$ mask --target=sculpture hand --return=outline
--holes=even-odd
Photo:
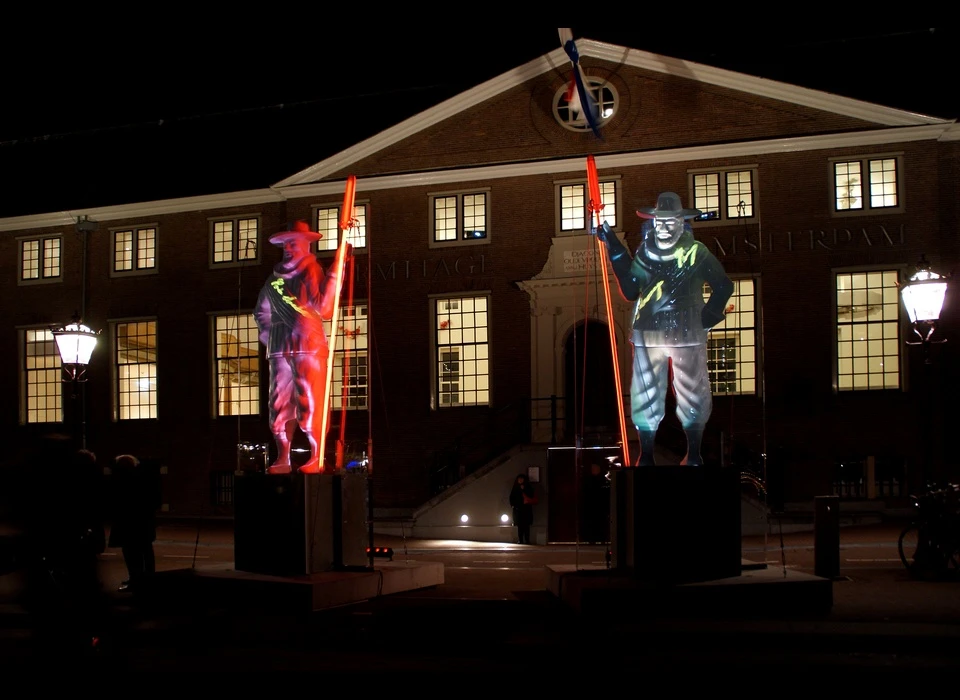
[[[600,227],[591,227],[590,233],[597,236],[599,240],[607,243],[610,239],[614,237],[614,233],[605,220],[603,221]]]

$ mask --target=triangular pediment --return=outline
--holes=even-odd
[[[795,130],[797,136],[944,124],[948,121],[714,67],[588,39],[577,40],[581,66],[589,77],[607,78],[624,86],[628,111],[617,125],[603,132],[617,142],[609,152],[686,148],[764,137],[763,124],[771,124],[769,138],[782,138]],[[347,170],[370,178],[424,170],[424,160],[436,155],[431,169],[536,161],[573,155],[556,148],[544,119],[548,101],[570,75],[571,65],[562,47],[472,88],[276,183],[275,188],[293,188],[342,178]],[[580,153],[589,134],[571,134],[563,145]],[[529,94],[528,100],[517,100],[517,93]],[[602,144],[593,150],[603,153]]]

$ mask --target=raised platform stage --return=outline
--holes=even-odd
[[[327,571],[310,574],[282,576],[235,570],[231,565],[202,567],[156,573],[158,588],[164,590],[164,597],[190,601],[193,606],[229,607],[270,612],[293,613],[315,612],[400,592],[436,586],[444,583],[444,564],[437,562],[376,562],[373,568],[344,571]]]

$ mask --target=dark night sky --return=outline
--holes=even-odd
[[[298,38],[274,39],[266,22],[267,40],[256,38],[259,18],[250,18],[243,33],[230,23],[217,31],[204,22],[189,29],[146,22],[113,44],[106,33],[91,34],[72,24],[49,30],[43,43],[28,35],[3,45],[2,106],[0,110],[0,217],[265,187],[466,89],[559,47],[557,29],[520,26],[481,27],[468,34],[425,29],[399,32],[348,26],[349,35],[323,32],[326,49]],[[676,57],[937,117],[960,118],[956,82],[960,27],[929,28],[892,25],[884,29],[821,29],[763,39],[729,29],[707,37],[689,31],[651,32],[638,20],[631,31],[574,25],[574,39],[589,38]]]

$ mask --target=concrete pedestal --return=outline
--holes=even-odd
[[[362,474],[295,474],[269,475],[261,473],[237,474],[235,478],[234,565],[237,570],[279,576],[290,576],[370,566],[366,551],[368,544],[368,493],[366,476]]]
[[[612,567],[645,582],[671,584],[696,582],[739,576],[741,572],[741,526],[739,472],[730,467],[704,466],[657,465],[627,468],[612,472],[611,511],[611,545]]]

